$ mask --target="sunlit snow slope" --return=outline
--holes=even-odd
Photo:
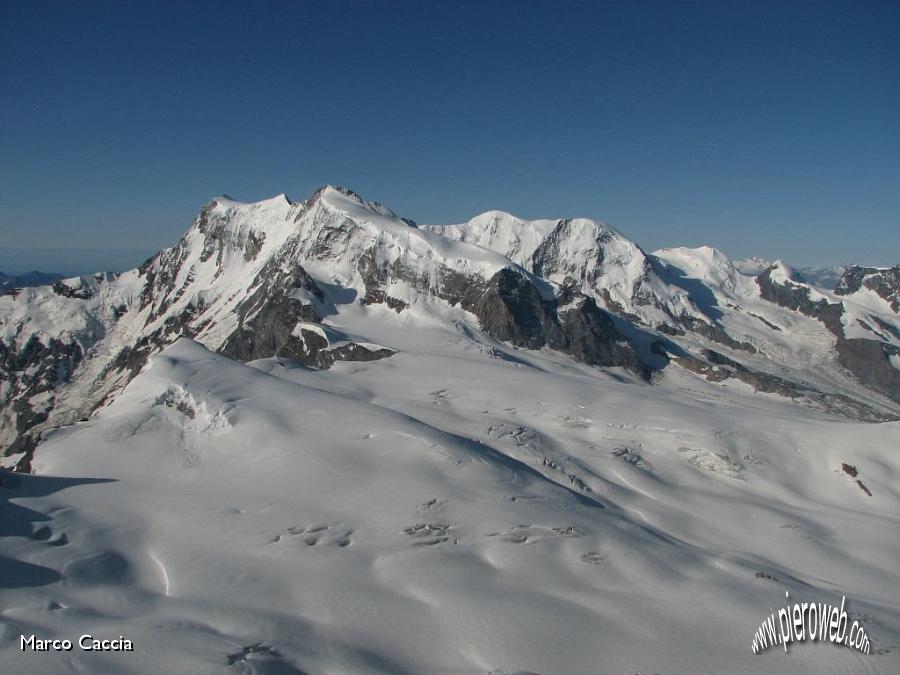
[[[403,348],[393,358],[314,371],[271,359],[244,366],[184,339],[166,350],[95,419],[50,434],[35,457],[36,475],[3,475],[4,579],[1,591],[4,672],[101,672],[510,673],[896,673],[900,632],[900,497],[898,493],[897,422],[877,425],[841,422],[733,387],[701,383],[688,374],[655,388],[557,358],[480,343],[436,327],[409,338],[400,318],[385,317],[379,330]],[[799,600],[832,601],[846,594],[852,618],[862,618],[878,653],[868,656],[830,645],[806,644],[753,657],[749,644],[758,623],[783,604],[785,589]],[[65,637],[84,633],[133,639],[136,652],[119,654],[29,654],[13,644],[20,633]],[[852,464],[871,497],[840,468]]]
[[[828,289],[781,262],[733,263],[712,247],[647,252],[599,220],[574,219],[526,221],[495,210],[460,225],[419,227],[349,190],[327,187],[300,203],[283,196],[248,205],[223,197],[208,204],[180,242],[128,273],[69,279],[0,296],[0,439],[4,453],[0,475],[0,672],[23,673],[571,674],[822,673],[900,673],[900,421],[899,268],[846,267]],[[788,602],[841,602],[871,637],[872,655],[814,642],[753,656],[750,643],[761,621]],[[135,652],[30,653],[19,650],[19,635],[76,640],[83,634],[132,640]]]

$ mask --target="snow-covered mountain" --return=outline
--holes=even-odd
[[[248,205],[223,196],[207,204],[180,242],[130,272],[65,279],[0,298],[0,415],[5,464],[26,468],[41,431],[87,418],[114,395],[158,352],[180,336],[192,338],[212,350],[243,361],[274,356],[289,357],[305,365],[326,368],[336,361],[380,359],[395,353],[395,345],[375,343],[365,322],[352,332],[341,327],[347,308],[363,305],[376,323],[389,311],[416,325],[415,320],[444,322],[477,340],[493,339],[526,349],[554,349],[590,365],[617,367],[650,382],[681,366],[715,382],[730,379],[833,413],[870,421],[895,419],[900,407],[897,269],[847,268],[833,292],[809,285],[785,263],[772,263],[755,276],[745,274],[713,248],[668,249],[649,254],[606,223],[582,218],[528,221],[494,210],[460,225],[420,227],[347,189],[327,187],[296,204],[283,195]]]
[[[495,210],[458,225],[418,225],[344,188],[325,187],[300,203],[281,196],[248,205],[223,196],[207,204],[182,239],[129,272],[67,279],[0,297],[0,439],[5,450],[0,476],[0,656],[3,672],[464,674],[561,673],[897,673],[900,653],[900,490],[896,447],[900,409],[900,268],[844,267],[830,290],[780,261],[732,262],[712,247],[646,252],[613,227],[586,218],[528,221]],[[797,645],[754,656],[749,645],[760,622],[785,603],[785,593],[801,602],[847,603],[851,621],[861,622],[873,643],[870,656],[829,645]],[[135,652],[33,653],[19,649],[19,635],[75,640],[84,634],[132,640]]]

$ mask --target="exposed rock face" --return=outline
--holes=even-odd
[[[757,351],[752,343],[739,341],[733,338],[716,322],[708,322],[689,316],[685,315],[679,318],[678,323],[695,333],[699,334],[713,341],[717,342],[733,349],[741,350],[753,353]],[[671,334],[670,329],[661,331]]]
[[[618,365],[649,380],[652,369],[651,365],[643,362],[624,336],[618,331],[609,315],[598,307],[592,298],[581,295],[572,303],[559,311],[564,339],[564,343],[557,348],[583,362],[595,365]]]
[[[59,386],[69,381],[84,358],[84,351],[79,343],[67,343],[52,338],[47,345],[32,335],[18,352],[12,351],[0,341],[0,369],[7,378],[4,390],[8,393],[0,402],[5,408],[1,418],[4,426],[12,425],[18,433],[11,450],[17,452],[16,442],[23,444],[22,433],[47,419],[55,401],[54,390]]]
[[[877,316],[872,315],[871,318],[873,321],[881,330],[886,332],[888,336],[893,338],[897,341],[900,341],[900,328],[892,324]]]
[[[82,277],[77,277],[73,279],[63,280],[58,280],[52,284],[52,289],[56,294],[66,298],[79,299],[86,300],[91,298],[96,294],[96,288]],[[94,275],[94,281],[101,283],[105,280],[105,275]]]
[[[307,365],[316,365],[315,355],[319,350],[327,346],[327,341],[308,329],[294,330],[308,315],[308,307],[296,299],[282,294],[267,299],[257,309],[252,319],[242,320],[240,328],[231,334],[219,352],[236,359],[246,361],[273,356],[289,357]]]
[[[561,286],[574,286],[593,299],[598,306],[645,328],[654,327],[673,336],[684,329],[734,349],[756,351],[751,343],[733,338],[719,321],[721,314],[708,287],[685,278],[682,272],[657,255],[650,255],[613,228],[601,222],[583,218],[531,221],[524,221],[506,213],[494,211],[483,214],[462,225],[424,227],[456,240],[474,243],[502,254],[536,276]],[[732,268],[729,273],[735,277],[739,273]],[[714,252],[724,261],[730,266],[721,254]]]
[[[898,421],[900,417],[880,411],[841,394],[820,392],[771,374],[751,370],[739,363],[712,350],[703,350],[703,358],[688,356],[675,357],[674,361],[679,365],[706,378],[713,382],[722,382],[733,378],[750,385],[757,391],[775,394],[797,400],[806,405],[839,415],[850,416],[861,421],[875,422]]]
[[[900,264],[890,268],[880,268],[852,266],[847,268],[835,287],[835,293],[839,295],[849,295],[858,291],[863,287],[873,291],[890,304],[894,312],[900,311]]]
[[[238,327],[225,341],[219,351],[228,356],[244,361],[275,356],[283,356],[293,358],[307,365],[316,365],[315,353],[328,345],[327,340],[316,333],[309,326],[320,323],[322,318],[316,308],[322,309],[325,301],[323,293],[300,264],[283,264],[276,260],[266,266],[257,279],[257,283],[251,294],[237,306],[235,312],[238,318]]]
[[[772,280],[773,267],[755,277],[762,298],[771,302],[821,320],[830,331],[838,336],[842,336],[841,317],[843,313],[843,306],[839,303],[829,303],[827,299],[823,298],[813,301],[810,296],[811,288],[802,282],[802,278],[779,283]]]
[[[57,402],[57,390],[70,382],[85,356],[83,346],[77,342],[66,342],[56,339],[49,339],[46,344],[32,334],[18,352],[0,341],[0,371],[3,375],[0,388],[0,426],[5,430],[8,446],[4,448],[7,455],[20,454],[24,457],[19,464],[19,470],[29,470],[30,458],[38,439],[27,432],[47,422]]]
[[[598,308],[594,300],[568,286],[558,299],[546,300],[527,276],[511,269],[504,269],[493,276],[485,286],[473,285],[462,298],[461,305],[477,317],[483,330],[497,339],[530,349],[539,349],[545,346],[571,355],[578,360],[592,365],[619,366],[648,378],[651,369],[642,362],[606,312]]]
[[[535,287],[526,277],[511,270],[505,269],[496,273],[485,286],[473,285],[462,299],[462,306],[479,318],[481,328],[496,338],[525,348],[538,349],[549,343],[558,344],[562,342],[562,333],[555,316],[555,303],[544,301]]]
[[[756,277],[763,298],[820,320],[836,337],[836,349],[839,363],[854,375],[860,382],[894,400],[900,402],[900,372],[890,364],[890,357],[900,355],[900,347],[876,340],[859,338],[848,338],[842,318],[845,312],[844,302],[830,303],[825,297],[813,301],[810,296],[813,290],[799,279],[795,282],[777,283],[772,280],[773,267]],[[898,292],[900,288],[900,266],[886,269],[852,267],[846,268],[835,289],[835,295],[850,296],[864,287],[876,292],[896,311]],[[877,325],[896,338],[900,338],[897,328],[874,314],[871,319]],[[876,333],[869,324],[858,318],[858,323],[871,332]]]
[[[896,358],[900,357],[900,348],[879,341],[855,338],[851,339],[839,338],[837,342],[838,361],[867,386],[887,396],[895,401],[900,402],[900,372],[889,362],[892,356]]]
[[[837,282],[834,290],[837,295],[848,295],[857,291],[860,289],[864,278],[869,274],[878,272],[875,268],[868,268],[856,266],[851,266],[846,269]]]
[[[382,347],[377,347],[350,342],[346,342],[319,351],[317,357],[317,364],[322,368],[327,368],[337,361],[352,361],[367,362],[389,357],[396,353],[393,349]]]

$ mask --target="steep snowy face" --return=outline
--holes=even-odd
[[[527,270],[559,287],[576,287],[606,309],[651,327],[661,324],[678,324],[684,314],[703,321],[710,321],[691,299],[687,291],[671,284],[653,258],[647,255],[639,246],[606,223],[584,218],[549,220],[524,220],[500,211],[489,211],[464,224],[447,226],[433,225],[425,227],[455,240],[473,243],[497,252],[515,262]]]
[[[669,264],[680,275],[700,281],[707,287],[723,294],[732,295],[746,290],[748,280],[723,253],[714,248],[707,246],[696,248],[672,248],[655,251],[654,255]]]
[[[217,349],[242,320],[251,320],[260,308],[260,300],[281,291],[308,307],[307,318],[332,312],[334,299],[316,285],[316,279],[341,289],[337,295],[346,298],[349,291],[364,299],[377,285],[392,286],[405,303],[416,290],[437,294],[449,275],[486,280],[511,263],[501,256],[467,244],[457,244],[414,227],[379,204],[365,202],[352,191],[326,186],[306,201],[293,204],[283,195],[255,204],[243,204],[221,197],[204,208],[194,225],[177,246],[158,255],[138,270],[147,282],[142,291],[141,310],[149,310],[146,328],[155,329],[179,315],[205,343]],[[252,296],[252,308],[246,306]]]
[[[219,340],[234,327],[233,310],[244,299],[270,258],[276,254],[295,230],[292,216],[304,206],[293,205],[284,195],[253,204],[243,204],[222,196],[205,206],[191,228],[175,247],[162,251],[139,268],[140,297],[136,309],[141,318],[142,332],[166,331],[166,323],[177,317],[180,323],[192,324],[198,331],[202,329],[196,319],[200,314]]]
[[[504,256],[465,242],[455,242],[424,229],[420,229],[380,208],[364,201],[353,192],[330,187],[317,192],[296,220],[296,238],[291,243],[291,254],[315,264],[345,288],[352,287],[363,296],[370,291],[373,283],[395,284],[403,302],[413,300],[416,291],[441,295],[449,276],[487,280],[501,270],[516,265]]]
[[[222,304],[221,310],[231,310],[255,283],[262,281],[259,274],[266,269],[266,276],[300,262],[323,269],[331,281],[337,281],[346,289],[366,290],[359,268],[359,261],[369,255],[378,263],[407,270],[418,279],[434,279],[441,270],[452,270],[465,275],[480,274],[486,278],[509,264],[508,260],[473,247],[461,245],[451,246],[443,239],[419,230],[380,205],[366,202],[351,191],[327,187],[316,192],[309,200],[293,204],[283,195],[258,203],[244,204],[225,198],[218,198],[205,207],[191,229],[175,248],[163,252],[139,269],[149,280],[144,296],[153,316],[160,316],[177,303],[180,308]]]
[[[494,210],[479,215],[464,224],[452,225],[426,225],[424,228],[448,238],[477,245],[497,252],[523,267],[529,267],[535,251],[548,235],[556,228],[560,221],[556,220],[524,220],[505,212]]]

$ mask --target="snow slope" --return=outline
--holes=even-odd
[[[654,388],[545,352],[531,352],[464,336],[436,322],[414,337],[390,309],[374,319],[360,311],[346,321],[376,323],[375,335],[401,349],[395,357],[367,363],[338,363],[329,371],[313,371],[276,358],[243,365],[183,339],[168,348],[94,419],[49,434],[35,455],[35,476],[4,477],[0,493],[4,526],[0,618],[4,672],[514,673],[897,673],[900,618],[898,462],[893,445],[899,426],[842,422],[734,387],[720,387],[684,374]],[[862,618],[877,653],[867,656],[829,645],[806,644],[753,657],[749,643],[759,622],[783,604],[785,589],[797,600],[833,601],[846,594],[852,618]],[[125,636],[136,644],[134,653],[20,653],[13,639],[32,632],[45,637]],[[840,467],[845,462],[857,467],[870,497]]]
[[[646,252],[615,229],[592,219],[528,220],[492,211],[461,225],[420,227],[347,189],[326,187],[300,203],[281,195],[249,205],[221,196],[206,206],[181,241],[126,274],[72,278],[0,298],[0,435],[6,467],[31,468],[33,475],[0,471],[0,657],[4,673],[542,673],[895,673],[900,671],[900,497],[896,448],[900,361],[899,268],[845,268],[832,289],[811,284],[784,262],[732,262],[710,246]],[[872,640],[873,655],[812,643],[753,657],[750,642],[761,621],[785,603],[785,592],[800,601],[839,602],[842,594]],[[136,645],[130,653],[29,653],[18,650],[18,635],[74,639],[87,632],[106,639],[124,635]]]

